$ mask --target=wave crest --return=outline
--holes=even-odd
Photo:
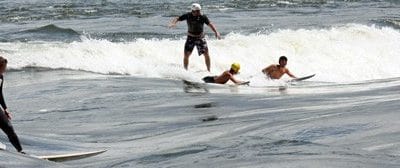
[[[247,79],[261,82],[265,79],[261,73],[261,69],[272,63],[277,63],[278,56],[285,55],[289,58],[288,67],[295,75],[300,76],[312,74],[318,74],[313,80],[328,82],[348,82],[399,77],[400,72],[398,52],[400,54],[400,31],[388,27],[378,28],[374,26],[356,25],[355,24],[327,29],[314,29],[310,30],[304,29],[294,30],[286,29],[267,34],[259,34],[245,35],[232,33],[226,36],[224,40],[208,40],[212,62],[212,74],[216,75],[227,69],[232,62],[240,62],[243,68],[238,78]],[[190,59],[190,71],[185,71],[182,66],[183,50],[185,39],[138,39],[133,42],[117,43],[104,40],[95,40],[82,37],[81,42],[63,43],[0,43],[10,61],[10,68],[17,69],[34,66],[55,69],[67,69],[87,71],[106,74],[125,74],[138,76],[183,79],[199,79],[204,75],[211,75],[205,72],[204,58],[196,55],[194,51]]]

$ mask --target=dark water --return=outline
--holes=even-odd
[[[188,85],[181,81],[171,80],[85,74],[68,71],[48,71],[39,73],[23,72],[10,72],[6,92],[10,107],[15,114],[14,124],[26,151],[33,154],[66,153],[76,151],[107,149],[106,153],[90,158],[64,163],[76,167],[185,167],[189,165],[196,167],[234,167],[238,166],[251,167],[378,167],[399,167],[398,138],[399,127],[397,123],[399,94],[400,83],[398,78],[389,80],[355,84],[315,86],[312,82],[294,85],[282,90],[278,87],[262,88],[254,88],[246,86]],[[48,166],[52,163],[24,158],[20,161],[9,161],[22,156],[2,152],[2,165],[8,167],[23,166],[28,164]],[[12,147],[7,143],[9,150],[13,151]],[[2,142],[8,141],[2,136]]]
[[[181,64],[186,24],[181,22],[176,29],[168,29],[167,24],[172,18],[188,11],[191,2],[181,0],[165,1],[71,1],[19,0],[21,1],[0,1],[0,54],[9,60],[8,71],[5,75],[5,85],[4,92],[7,104],[14,117],[12,122],[26,152],[32,155],[58,154],[106,149],[105,153],[85,159],[61,163],[49,162],[17,154],[4,134],[0,134],[0,142],[7,145],[7,151],[0,151],[0,167],[372,167],[400,167],[400,127],[399,122],[400,56],[400,2],[393,0],[389,1],[355,0],[350,1],[312,0],[262,1],[214,0],[200,1],[205,13],[216,24],[224,39],[217,41],[206,27],[212,60],[212,72],[204,72],[203,57],[192,56],[189,72],[184,70]],[[288,77],[275,81],[267,80],[260,71],[265,66],[276,62],[279,55],[288,55],[290,70],[298,76],[317,75],[303,82],[287,82]],[[240,62],[243,67],[237,78],[251,81],[250,86],[217,85],[198,83],[204,75],[218,75],[234,61]],[[183,80],[194,81],[187,84]]]

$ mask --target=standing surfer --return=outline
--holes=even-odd
[[[191,8],[191,12],[189,12],[173,19],[169,26],[170,28],[175,27],[178,22],[186,20],[188,27],[187,38],[184,49],[184,67],[187,71],[189,62],[189,58],[195,46],[197,47],[198,53],[199,56],[204,54],[205,62],[208,70],[210,73],[210,59],[209,52],[204,32],[204,24],[207,24],[212,30],[217,38],[221,39],[220,33],[216,29],[213,23],[209,20],[207,16],[201,13],[201,8],[200,4],[194,3]]]

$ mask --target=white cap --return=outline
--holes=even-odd
[[[193,3],[191,7],[191,10],[196,11],[197,10],[201,10],[201,8],[200,4],[196,3]]]

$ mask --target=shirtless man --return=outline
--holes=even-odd
[[[262,72],[266,74],[266,75],[272,79],[279,79],[285,74],[286,74],[293,78],[297,78],[285,67],[287,63],[287,57],[283,56],[282,55],[279,59],[279,65],[275,64],[273,64],[263,69]]]
[[[245,84],[249,82],[243,82],[238,80],[233,77],[234,75],[238,74],[238,73],[240,69],[240,64],[236,63],[233,63],[231,66],[230,70],[224,71],[221,75],[217,76],[208,76],[203,78],[203,81],[207,83],[213,83],[224,84],[228,82],[230,80],[234,83],[239,85],[241,84]]]

